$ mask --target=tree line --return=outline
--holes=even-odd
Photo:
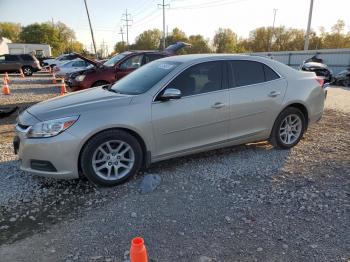
[[[289,28],[284,26],[274,27],[260,27],[252,30],[247,38],[238,37],[236,33],[229,28],[220,28],[216,31],[212,40],[199,34],[187,36],[185,32],[178,28],[174,28],[166,38],[167,45],[181,41],[189,43],[193,47],[181,50],[181,54],[200,53],[231,53],[254,52],[279,51],[292,51],[303,50],[305,31],[301,29]],[[52,52],[54,56],[64,53],[76,52],[88,54],[87,50],[84,50],[83,44],[76,40],[75,32],[62,22],[52,23],[51,22],[30,24],[22,27],[19,23],[3,22],[0,25],[0,36],[8,38],[13,42],[48,44],[52,47]],[[350,31],[346,31],[344,21],[338,20],[336,24],[332,26],[330,32],[321,27],[318,34],[312,30],[309,36],[309,49],[350,48]],[[151,50],[160,49],[161,45],[162,33],[159,29],[145,30],[135,38],[135,43],[127,47],[125,42],[117,42],[114,49],[114,53],[119,53],[129,49],[138,50],[136,49]]]
[[[180,51],[184,54],[203,53],[231,53],[254,52],[281,51],[294,51],[303,50],[305,31],[301,29],[287,28],[285,26],[273,27],[260,27],[250,32],[249,37],[247,38],[238,37],[237,34],[228,28],[220,28],[216,31],[212,40],[205,38],[201,35],[193,35],[187,36],[184,31],[178,28],[174,28],[170,34],[166,38],[167,45],[175,43],[179,41],[190,43],[193,47]],[[331,30],[328,33],[324,28],[320,28],[320,34],[312,30],[309,36],[309,49],[350,48],[350,31],[345,32],[345,22],[339,19],[336,24],[332,26]],[[160,49],[162,37],[162,32],[156,28],[152,30],[146,30],[136,37],[135,43],[128,47],[133,50],[142,49],[146,50],[153,49]],[[115,46],[114,51],[118,53],[125,51],[127,47],[125,42],[117,42]]]
[[[49,44],[52,48],[52,54],[56,56],[63,53],[78,52],[80,53],[84,51],[83,48],[83,44],[76,40],[75,32],[70,28],[62,22],[52,23],[51,22],[39,23],[30,24],[26,26],[22,26],[19,23],[3,22],[0,25],[0,36],[5,37],[9,39],[13,42],[20,43],[26,43]]]

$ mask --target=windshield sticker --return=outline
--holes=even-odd
[[[158,68],[168,70],[174,67],[174,65],[170,64],[160,64],[158,67]]]

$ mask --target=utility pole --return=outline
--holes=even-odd
[[[118,34],[120,34],[122,38],[123,50],[125,49],[124,38],[124,32],[122,27],[120,27],[120,33]]]
[[[273,20],[272,29],[271,36],[269,40],[268,52],[272,51],[271,50],[272,43],[274,32],[275,24],[276,14],[278,10],[279,9],[274,8],[273,11],[274,15],[273,16]]]
[[[165,0],[163,0],[162,3],[163,4],[158,4],[158,6],[162,7],[163,11],[163,40],[162,42],[163,50],[165,49],[166,42],[165,44],[166,39],[166,35],[165,20],[165,7],[170,7],[170,5],[169,4],[165,4]]]
[[[96,58],[98,58],[97,55],[98,57],[97,53],[95,40],[92,27],[90,18],[88,9],[87,5],[86,0],[84,0],[86,10],[89,23],[91,34],[93,45],[94,46],[94,50]]]
[[[308,23],[306,32],[305,37],[304,50],[308,50],[309,44],[309,37],[311,25],[312,16],[313,8],[313,2],[315,1],[311,0],[310,1],[310,7],[309,12]]]
[[[126,17],[121,20],[125,22],[124,26],[126,27],[126,32],[127,42],[126,40],[127,45],[127,49],[129,49],[129,27],[130,27],[132,26],[128,23],[133,21],[131,20],[133,19],[128,18],[130,17],[130,14],[128,14],[128,10],[126,8],[126,12],[123,15],[123,17]]]

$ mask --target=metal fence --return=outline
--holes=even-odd
[[[322,49],[318,50],[298,51],[269,52],[265,52],[249,53],[251,55],[263,56],[267,56],[272,58],[278,61],[288,65],[294,68],[299,68],[303,61],[317,54],[317,57],[323,59],[323,61],[335,74],[349,67],[350,67],[350,48],[345,49]]]

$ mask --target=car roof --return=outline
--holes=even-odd
[[[247,55],[235,54],[192,54],[188,55],[184,55],[172,56],[164,58],[163,57],[163,61],[171,61],[185,63],[191,61],[197,60],[214,59],[212,60],[219,59],[217,60],[224,59],[237,59],[241,60],[248,59],[246,60],[266,61],[274,61],[270,58],[266,58],[266,57]]]

